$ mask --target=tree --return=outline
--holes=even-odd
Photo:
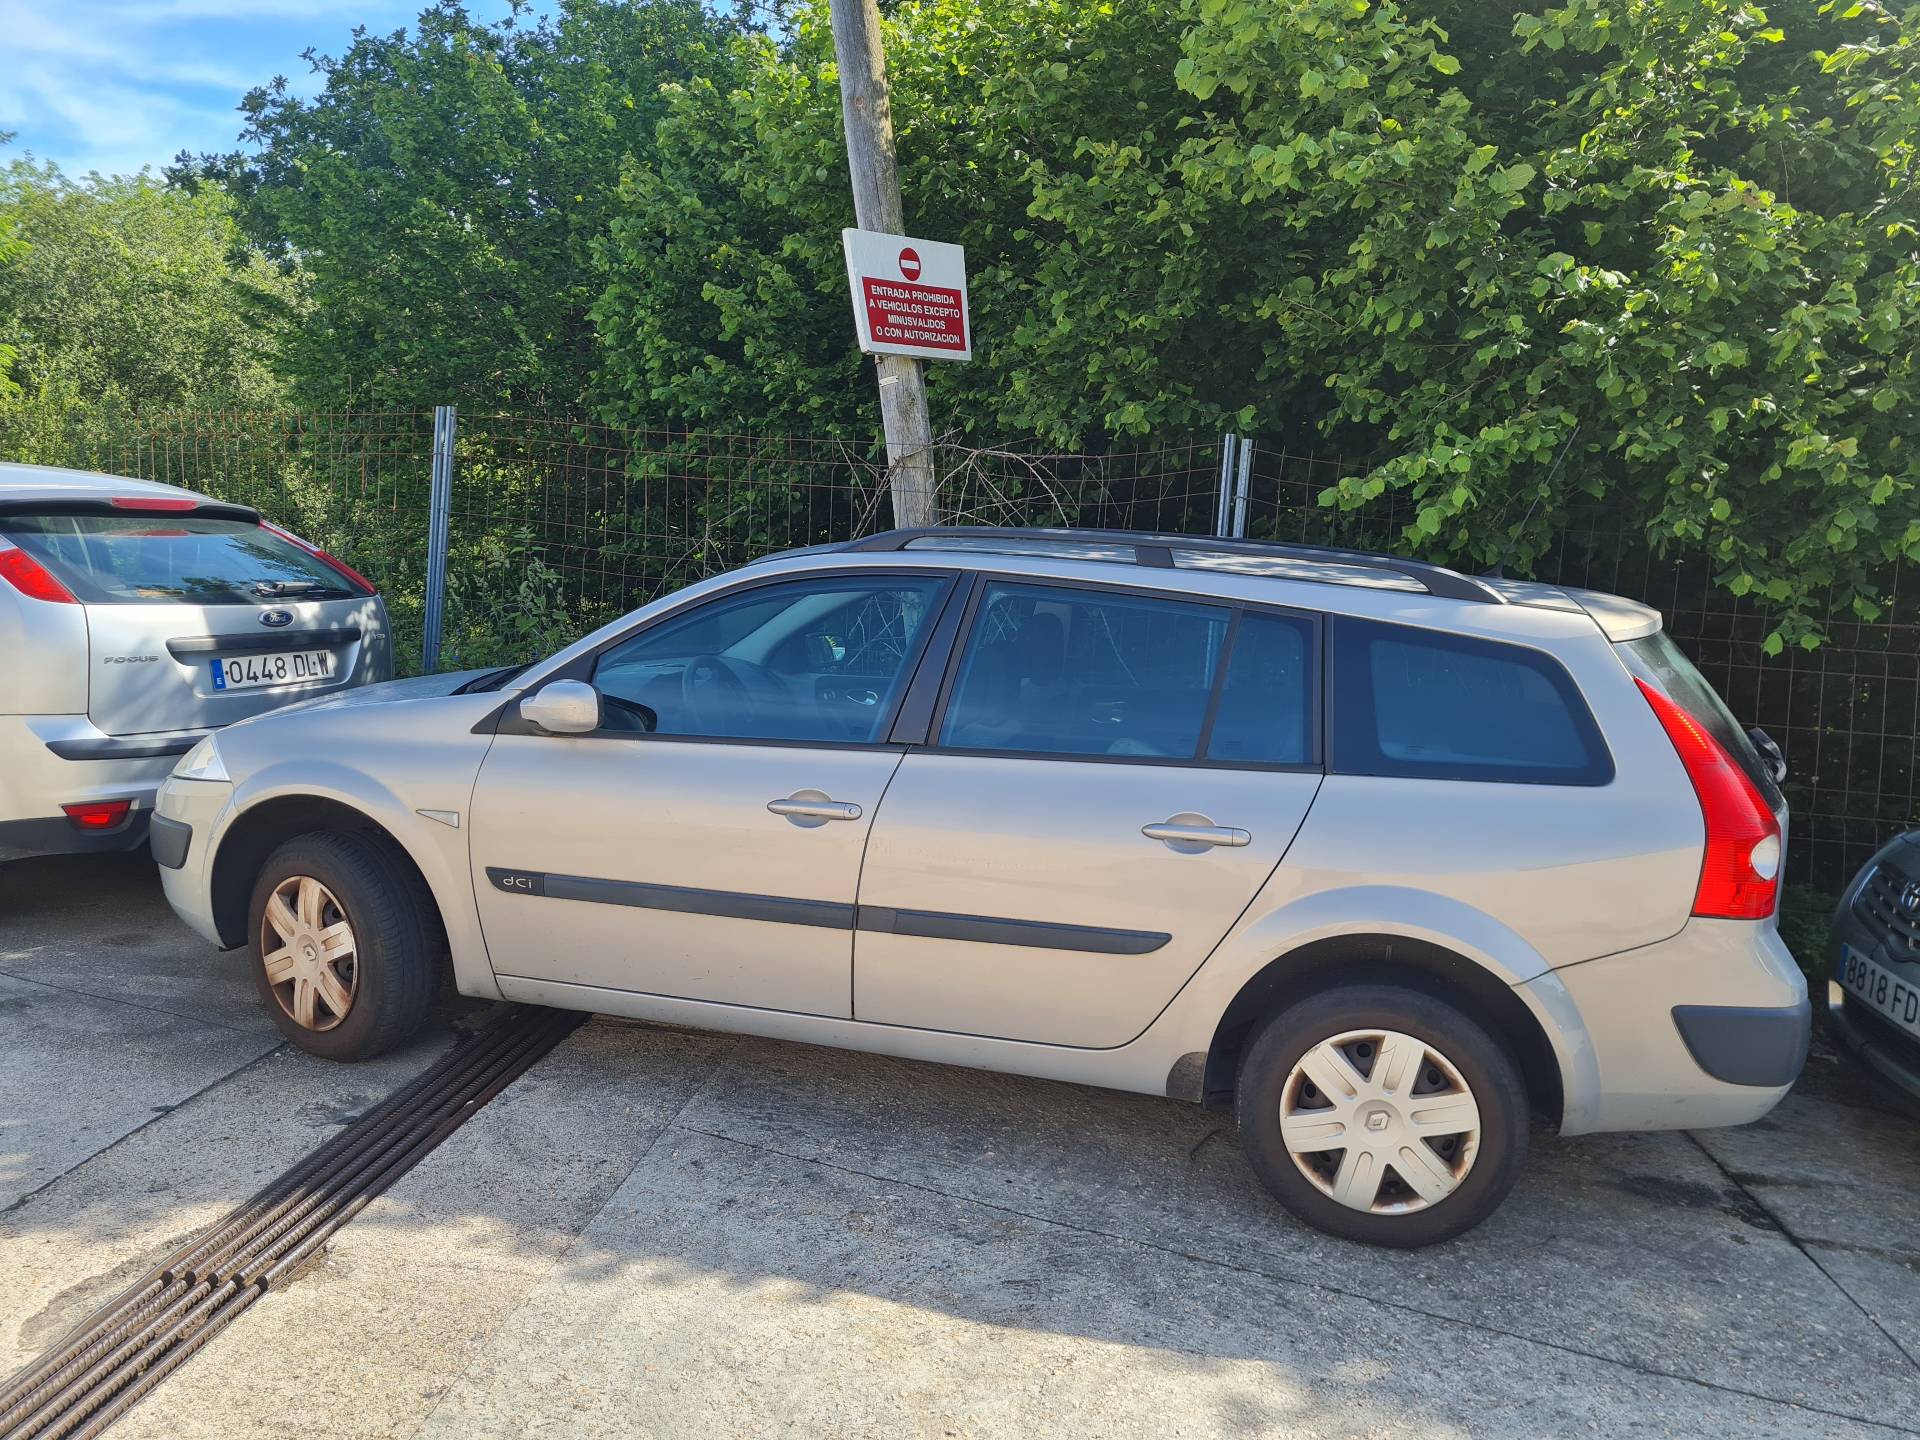
[[[300,399],[328,405],[420,407],[451,400],[470,407],[565,413],[578,407],[598,358],[586,309],[602,289],[592,243],[609,225],[621,163],[651,153],[663,82],[681,81],[724,59],[724,24],[694,0],[568,0],[554,17],[526,26],[523,6],[499,25],[478,24],[453,0],[426,9],[414,30],[378,36],[358,29],[340,57],[308,56],[324,86],[308,100],[277,79],[244,102],[246,151],[180,163],[173,173],[187,182],[217,180],[235,195],[246,234],[267,254],[302,267],[310,277],[312,308],[286,354],[289,373]]]
[[[13,456],[29,451],[28,433],[44,435],[70,412],[91,415],[145,408],[253,408],[277,402],[283,391],[273,369],[275,339],[300,305],[300,278],[242,254],[229,202],[215,189],[191,196],[167,189],[146,176],[71,180],[51,166],[17,158],[0,173],[0,334],[14,350],[11,390],[0,394],[0,436]]]
[[[1600,514],[1621,539],[1707,555],[1727,590],[1764,597],[1780,621],[1768,644],[1817,643],[1825,598],[1871,618],[1888,564],[1920,555],[1912,337],[1920,331],[1914,231],[1916,19],[1863,0],[1842,10],[1815,0],[1582,0],[1541,11],[1453,0],[926,0],[893,10],[887,39],[909,228],[968,245],[981,359],[935,373],[935,425],[1077,446],[1110,437],[1232,428],[1323,442],[1373,462],[1321,498],[1349,509],[1399,500],[1410,544],[1466,565],[1534,562],[1577,510]],[[737,42],[738,84],[703,79],[669,90],[656,151],[628,166],[602,255],[608,283],[595,311],[606,355],[595,393],[606,419],[871,433],[834,234],[848,219],[823,5],[800,6],[788,37]]]

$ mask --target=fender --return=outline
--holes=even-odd
[[[1539,952],[1511,928],[1459,900],[1408,887],[1371,885],[1315,890],[1324,877],[1288,873],[1283,864],[1274,883],[1292,894],[1261,895],[1136,1043],[1166,1058],[1169,1069],[1196,1054],[1205,1058],[1221,1018],[1242,988],[1268,965],[1319,941],[1353,935],[1399,936],[1441,947],[1484,969],[1526,1005],[1545,1034],[1561,1071],[1564,1111],[1570,1116],[1583,1113],[1599,1086],[1598,1062],[1570,997]]]
[[[390,834],[416,864],[436,901],[446,930],[457,987],[461,994],[493,999],[501,998],[484,944],[471,881],[466,831],[422,818],[386,785],[346,763],[303,756],[297,760],[274,761],[239,782],[218,826],[222,845],[234,820],[261,805],[281,798],[313,798],[332,801],[362,814]],[[452,808],[464,816],[471,793],[471,777]]]

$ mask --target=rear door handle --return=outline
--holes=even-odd
[[[1203,821],[1197,822],[1187,817],[1176,817],[1167,821],[1143,825],[1141,833],[1148,838],[1178,846],[1216,846],[1236,848],[1247,846],[1252,838],[1250,832],[1243,829],[1219,826]]]
[[[817,792],[800,792],[793,796],[769,801],[766,807],[772,814],[798,819],[851,821],[860,819],[864,811],[858,803],[834,801]]]

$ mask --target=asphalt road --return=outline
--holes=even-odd
[[[252,1309],[115,1428],[115,1437],[922,1436],[1920,1435],[1920,1128],[1826,1054],[1772,1118],[1738,1131],[1564,1139],[1538,1133],[1531,1169],[1495,1220],[1453,1245],[1407,1255],[1367,1250],[1303,1230],[1257,1188],[1221,1119],[1174,1102],[768,1042],[600,1021],[582,1028],[339,1235],[326,1256]],[[26,861],[0,875],[0,1374],[25,1362],[88,1311],[427,1063],[484,1009],[453,1003],[423,1043],[369,1066],[328,1066],[280,1045],[238,956],[212,953],[173,920],[145,861]]]

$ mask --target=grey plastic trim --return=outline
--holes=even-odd
[[[1728,1084],[1772,1088],[1789,1085],[1798,1077],[1807,1056],[1811,1030],[1811,1000],[1803,999],[1797,1007],[1779,1008],[1685,1005],[1672,1007],[1674,1024],[1694,1061],[1709,1075]]]
[[[252,635],[204,636],[171,639],[166,642],[168,651],[177,659],[187,660],[211,656],[277,653],[315,646],[330,646],[350,644],[362,639],[362,627],[355,622],[327,629],[281,630]]]
[[[547,873],[488,866],[485,871],[494,888],[507,893],[740,919],[936,939],[1123,955],[1151,954],[1171,941],[1167,933],[870,906],[776,896]]]
[[[204,736],[197,733],[189,736],[155,739],[139,736],[48,740],[45,747],[59,758],[72,761],[130,760],[184,755]]]
[[[151,816],[149,841],[152,855],[158,866],[176,870],[182,867],[189,851],[193,832],[191,825],[158,814]]]
[[[1172,937],[1168,934],[1059,923],[862,905],[858,907],[857,928],[862,931],[925,938],[1123,955],[1149,954],[1165,946]]]

